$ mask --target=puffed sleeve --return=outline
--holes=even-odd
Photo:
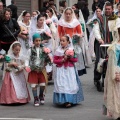
[[[94,35],[97,40],[99,41],[101,38],[102,40],[100,32],[99,25],[100,24],[96,23],[93,28]]]
[[[29,66],[29,62],[31,53],[31,49],[29,49],[27,53],[27,57],[25,61],[25,66]]]
[[[76,28],[78,34],[82,35],[83,33],[81,25],[78,25]]]

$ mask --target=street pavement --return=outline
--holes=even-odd
[[[23,105],[10,106],[6,105],[6,106],[1,105],[0,108],[0,120],[10,120],[8,119],[15,120],[55,120],[113,120],[109,118],[108,118],[102,114],[103,95],[103,92],[98,92],[95,87],[93,83],[93,65],[89,68],[87,68],[87,75],[80,77],[83,89],[85,99],[84,102],[83,102],[78,105],[74,106],[70,108],[65,108],[62,106],[60,107],[53,105],[52,99],[53,95],[53,89],[54,85],[53,81],[48,84],[45,99],[45,105],[41,105],[38,107],[34,107],[33,104],[33,99],[30,87],[29,88],[30,93],[31,97],[31,101],[27,104]],[[2,80],[1,79],[0,82],[0,86],[2,82]]]

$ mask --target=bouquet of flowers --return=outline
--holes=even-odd
[[[51,19],[47,19],[46,22],[47,26],[50,28],[51,23],[52,25],[52,20]]]
[[[51,39],[52,36],[51,35],[49,32],[44,32],[40,34],[41,36],[41,40],[44,41],[42,40],[47,40]]]
[[[26,28],[22,27],[21,28],[21,34],[27,36],[29,35],[28,30]],[[25,45],[28,50],[29,47],[29,43],[28,39],[25,39]]]
[[[72,39],[73,45],[75,44],[79,44],[80,40],[80,36],[78,35],[73,35]]]
[[[64,54],[69,58],[72,57],[76,58],[77,57],[75,51],[72,49],[67,49]]]
[[[44,58],[46,63],[50,64],[51,65],[52,65],[53,61],[52,57],[48,54],[52,52],[51,51],[49,48],[45,47],[43,47],[43,53],[41,54],[41,58]]]
[[[14,67],[14,71],[17,72],[18,72],[20,68],[18,67],[20,66],[16,67],[14,66],[11,68],[7,66],[6,71],[11,72]],[[6,55],[5,57],[4,55],[4,59],[6,63],[10,63],[11,62],[11,58],[10,57]]]
[[[74,55],[74,50],[72,49],[68,49],[65,51],[65,55],[69,57],[73,57]]]

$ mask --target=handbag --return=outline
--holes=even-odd
[[[105,60],[106,59],[101,58],[100,59],[97,66],[97,71],[100,73],[104,72],[103,71],[103,64]]]
[[[101,47],[99,51],[100,56],[99,63],[98,61],[97,70],[100,74],[101,73],[103,72],[103,66],[104,68],[103,63],[104,63],[106,59],[105,58],[107,52],[106,48],[107,49],[106,47],[105,50],[103,54],[104,54],[103,57],[104,58],[100,58],[103,56],[101,56],[102,54],[101,49],[102,51]]]

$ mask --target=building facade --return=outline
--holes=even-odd
[[[24,10],[26,10],[30,12],[30,13],[34,10],[41,10],[39,9],[43,6],[43,2],[48,0],[16,0],[16,4],[18,8],[18,15],[20,15],[20,13]],[[72,6],[73,4],[77,3],[78,0],[66,0],[68,6]],[[11,0],[2,0],[5,5],[8,6],[10,3],[11,5]],[[59,10],[59,1],[61,0],[54,0],[56,5],[57,5],[57,9]]]

